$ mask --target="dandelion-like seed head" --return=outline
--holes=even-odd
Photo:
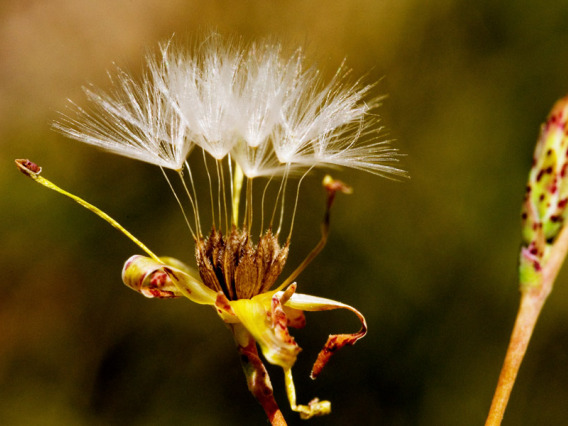
[[[373,112],[382,98],[370,96],[374,85],[350,80],[351,71],[342,65],[330,81],[326,83],[317,68],[307,65],[301,48],[286,57],[279,43],[269,42],[246,44],[242,42],[227,42],[214,33],[192,49],[183,48],[171,42],[161,45],[160,55],[148,55],[146,71],[140,83],[119,68],[111,75],[112,89],[107,92],[91,87],[84,88],[90,107],[86,110],[76,104],[53,126],[65,135],[115,153],[179,171],[193,146],[197,145],[218,161],[230,155],[247,177],[272,176],[293,169],[304,169],[316,166],[333,166],[352,167],[391,177],[404,176],[404,171],[392,166],[398,155],[386,142],[378,140],[380,128]]]
[[[111,75],[112,89],[106,92],[89,86],[85,91],[90,107],[74,105],[53,127],[67,136],[111,152],[160,166],[173,192],[195,241],[196,271],[175,259],[158,257],[111,218],[93,206],[57,187],[39,176],[40,168],[27,160],[17,160],[19,169],[37,181],[74,199],[120,229],[151,257],[134,256],[126,262],[123,272],[124,283],[147,297],[170,298],[184,296],[197,303],[211,305],[232,330],[241,353],[249,386],[273,422],[274,406],[270,381],[254,379],[266,376],[256,350],[257,342],[268,362],[283,367],[290,406],[305,418],[330,412],[330,402],[315,399],[309,405],[297,405],[291,370],[300,349],[288,331],[288,327],[301,327],[305,322],[303,311],[349,309],[361,319],[362,327],[358,333],[331,335],[314,365],[312,376],[317,376],[331,355],[340,347],[353,344],[367,333],[364,317],[354,308],[336,301],[296,293],[295,279],[325,245],[329,229],[329,214],[336,192],[352,192],[350,187],[329,177],[323,181],[328,195],[320,242],[285,280],[279,280],[288,255],[301,182],[312,169],[318,167],[347,167],[393,178],[406,176],[405,172],[395,167],[399,153],[380,137],[381,128],[375,112],[382,98],[372,95],[374,85],[352,80],[350,71],[343,64],[328,82],[316,68],[307,64],[301,48],[286,56],[278,42],[246,43],[239,41],[227,42],[214,33],[192,49],[185,49],[171,42],[162,45],[158,55],[149,55],[142,79],[137,81],[119,68]],[[209,184],[209,195],[205,201],[186,159],[195,146],[201,150]],[[211,218],[204,218],[199,213],[203,202],[210,204]],[[287,190],[297,175],[295,197],[290,197]],[[261,199],[253,198],[256,188],[263,190]],[[176,181],[164,168],[176,171]],[[261,231],[253,238],[253,225]]]

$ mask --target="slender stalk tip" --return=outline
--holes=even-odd
[[[38,176],[41,172],[42,168],[35,163],[27,159],[16,159],[15,162],[18,169],[26,176],[34,178]]]

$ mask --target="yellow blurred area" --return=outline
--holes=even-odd
[[[568,2],[432,0],[223,1],[141,0],[4,0],[0,5],[0,401],[0,425],[176,425],[267,424],[262,410],[248,391],[230,335],[210,309],[181,300],[147,300],[121,284],[121,265],[138,248],[91,213],[22,177],[13,165],[14,158],[29,158],[44,167],[43,175],[108,212],[158,253],[192,261],[193,243],[177,206],[158,168],[104,153],[61,137],[49,127],[70,98],[82,104],[81,86],[90,83],[107,88],[113,63],[134,73],[141,71],[144,55],[172,36],[192,41],[211,30],[249,40],[274,37],[290,49],[302,44],[317,66],[330,76],[343,61],[368,83],[379,80],[375,90],[388,96],[380,110],[389,137],[405,155],[401,165],[411,174],[411,180],[396,183],[350,170],[333,175],[354,187],[354,193],[335,200],[329,245],[298,279],[298,291],[347,302],[366,314],[370,334],[354,347],[339,352],[316,382],[308,379],[310,367],[330,332],[357,330],[358,322],[347,314],[330,312],[307,316],[308,328],[294,332],[303,351],[294,370],[299,402],[305,403],[315,396],[332,401],[332,415],[308,421],[314,425],[480,425],[485,420],[518,304],[516,267],[520,238],[520,205],[539,126],[555,101],[568,93]],[[567,274],[561,274],[536,330],[505,417],[504,425],[562,425],[568,417],[568,320]],[[302,186],[297,224],[286,271],[291,272],[317,241],[324,200],[320,172]],[[290,425],[304,423],[288,409],[280,370],[269,368],[278,400]]]

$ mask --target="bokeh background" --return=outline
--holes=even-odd
[[[171,36],[192,39],[209,30],[250,40],[274,36],[287,46],[305,45],[319,67],[330,76],[342,60],[370,82],[380,80],[376,91],[389,95],[380,111],[390,136],[406,155],[402,164],[413,178],[397,183],[347,170],[336,176],[354,185],[355,194],[337,199],[329,246],[299,278],[301,291],[337,299],[358,307],[368,317],[369,335],[359,343],[338,353],[317,381],[308,380],[310,366],[329,332],[355,330],[359,324],[348,313],[334,312],[308,315],[308,328],[294,333],[303,349],[294,371],[301,403],[317,396],[333,401],[333,414],[308,423],[314,425],[483,425],[498,376],[518,304],[516,265],[519,245],[520,205],[537,132],[554,101],[568,93],[568,1],[364,0],[213,1],[164,0],[3,0],[0,4],[0,405],[1,425],[234,425],[267,424],[263,412],[248,392],[231,336],[212,310],[183,301],[148,300],[121,285],[120,272],[124,260],[138,251],[130,241],[78,205],[25,179],[14,167],[13,158],[30,158],[44,167],[44,175],[113,215],[155,251],[191,261],[193,245],[174,200],[157,168],[100,152],[52,133],[50,123],[70,98],[82,103],[81,85],[90,82],[106,88],[113,62],[136,73],[142,68],[143,54]],[[563,425],[568,419],[568,276],[563,272],[537,326],[505,418],[505,425]],[[287,271],[291,271],[318,239],[323,197],[317,172],[302,192],[298,221]],[[270,368],[276,396],[290,424],[306,424],[288,410],[279,369]]]

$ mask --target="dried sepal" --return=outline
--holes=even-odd
[[[338,350],[347,345],[352,345],[366,335],[367,331],[367,326],[365,318],[359,311],[352,307],[343,303],[329,299],[303,294],[294,293],[286,303],[287,307],[305,311],[322,311],[338,309],[346,309],[356,314],[361,323],[361,329],[355,333],[330,335],[324,347],[320,352],[312,369],[311,377],[314,379],[318,376],[333,354]]]
[[[154,259],[139,255],[134,255],[126,261],[122,274],[123,281],[127,286],[149,298],[174,298],[184,296],[197,303],[202,304],[215,305],[216,293],[203,285],[203,283],[189,273],[191,269],[178,260],[171,258],[162,258],[163,263],[155,261]]]
[[[281,301],[282,293],[280,292],[276,294],[270,293],[261,294],[250,299],[242,299],[230,302],[231,308],[239,320],[255,339],[258,343],[265,358],[272,364],[277,365],[285,369],[292,367],[296,360],[297,356],[301,349],[297,344],[292,336],[288,333],[288,320]]]
[[[172,298],[181,297],[182,293],[174,284],[164,269],[164,265],[157,263],[153,259],[139,255],[134,255],[125,262],[122,273],[122,278],[125,285],[134,290],[149,298]]]

